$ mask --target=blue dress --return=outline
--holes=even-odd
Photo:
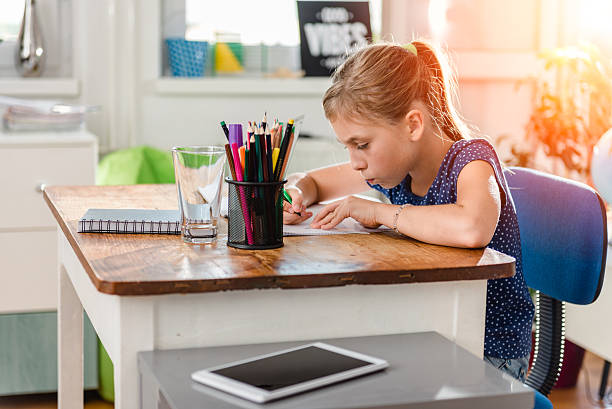
[[[499,161],[493,147],[484,139],[458,140],[453,144],[445,156],[437,175],[425,196],[419,196],[411,192],[411,178],[409,174],[397,187],[386,189],[376,184],[370,186],[386,195],[393,204],[436,205],[457,203],[457,182],[459,174],[465,165],[475,160],[487,161],[493,168],[500,190],[502,204],[500,216],[495,233],[488,247],[509,255],[516,259],[516,273],[513,277],[488,281],[485,332],[484,355],[507,359],[514,359],[529,355],[531,348],[531,330],[534,311],[534,307],[523,276],[519,229],[515,208]]]

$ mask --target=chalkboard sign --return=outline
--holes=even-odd
[[[335,68],[342,64],[351,52],[367,44],[371,39],[371,32],[369,6],[369,1],[297,1],[301,43],[301,56],[302,68],[307,76],[329,76]]]

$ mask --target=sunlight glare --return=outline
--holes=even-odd
[[[612,1],[608,0],[582,0],[580,3],[580,30],[584,32],[589,32],[593,34],[598,34],[611,33],[611,24],[610,20],[612,16]]]
[[[436,39],[442,39],[446,33],[448,27],[447,24],[447,12],[449,8],[449,0],[430,0],[429,5],[428,12],[428,16],[432,37]]]

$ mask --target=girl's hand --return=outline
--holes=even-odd
[[[326,230],[334,227],[347,217],[351,217],[366,227],[371,228],[376,228],[381,225],[376,220],[376,207],[379,203],[364,199],[358,198],[354,196],[350,196],[346,198],[329,204],[322,209],[315,217],[310,227],[319,228]]]
[[[292,205],[285,201],[283,201],[283,224],[298,224],[306,220],[312,216],[312,212],[306,211],[306,207],[303,203],[303,196],[301,190],[295,187],[287,187],[286,190],[292,198]],[[301,216],[297,214],[295,214],[300,212]]]

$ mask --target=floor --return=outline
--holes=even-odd
[[[587,352],[576,387],[572,388],[552,390],[551,399],[555,409],[581,409],[604,408],[612,408],[612,396],[608,397],[605,404],[597,401],[599,385],[603,366],[603,359],[591,353]],[[57,394],[41,394],[39,395],[26,395],[11,397],[0,397],[0,409],[56,409]],[[96,392],[91,391],[86,393],[85,400],[85,409],[113,409],[113,405],[100,399]],[[609,389],[609,394],[612,395],[612,389]]]
[[[557,389],[553,390],[550,397],[555,409],[580,409],[603,408],[612,408],[612,396],[608,396],[603,402],[598,402],[598,393],[603,366],[603,359],[587,351],[585,354],[583,365],[575,388]],[[608,394],[612,395],[611,376],[608,383]]]
[[[57,394],[55,393],[46,394],[24,395],[8,397],[0,397],[0,409],[57,409]],[[85,409],[113,409],[114,405],[103,400],[99,396],[96,391],[89,391],[85,393]]]

